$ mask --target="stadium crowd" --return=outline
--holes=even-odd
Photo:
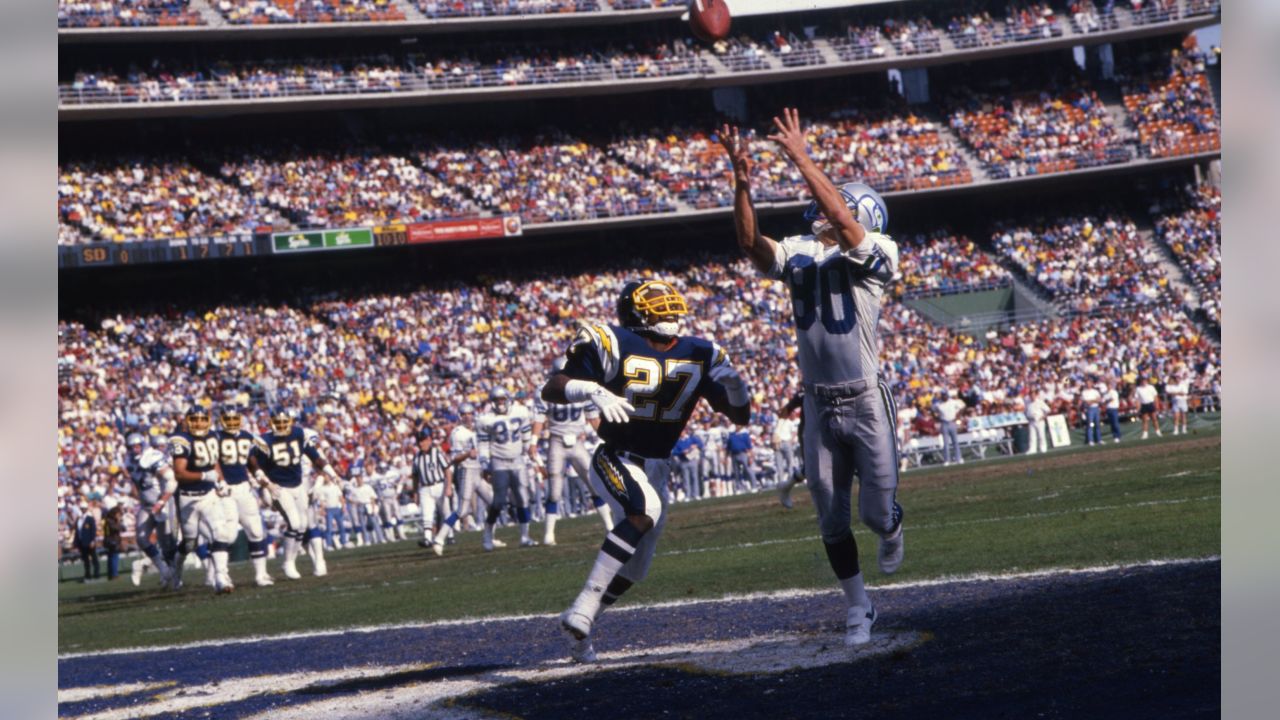
[[[1195,46],[1194,36],[1189,36],[1186,49],[1173,52],[1171,56],[1158,55],[1151,63],[1155,68],[1148,71],[1138,70],[1125,79],[1123,101],[1130,121],[1137,130],[1141,143],[1153,157],[1173,156],[1216,149],[1220,147],[1220,125],[1208,79],[1205,74],[1206,55]]]
[[[1161,209],[1156,209],[1155,236],[1168,247],[1188,274],[1200,295],[1200,308],[1210,322],[1221,325],[1221,195],[1219,190],[1208,184],[1197,188],[1188,188],[1181,204],[1185,209],[1160,215]]]
[[[238,192],[232,187],[202,172],[185,160],[150,156],[146,160],[134,158],[111,163],[89,161],[67,164],[59,167],[58,208],[60,225],[78,227],[102,240],[119,242],[251,233],[262,227],[287,226],[279,211]],[[80,241],[79,235],[59,230],[59,243]]]
[[[994,177],[1020,177],[1130,161],[1131,157],[1105,106],[1094,91],[1086,87],[1073,87],[1018,96],[988,94],[969,90],[961,91],[949,118],[950,126],[973,149],[989,174]]]
[[[1089,215],[1067,216],[1027,224],[999,223],[991,237],[991,245],[1062,305],[1074,311],[1091,311],[1101,307],[1152,304],[1171,300],[1168,279],[1159,263],[1159,254],[1142,239],[1133,220],[1121,214],[1109,213],[1100,217]]]
[[[231,24],[320,23],[343,22],[392,22],[405,20],[405,14],[389,0],[215,0],[211,3]]]
[[[427,18],[480,17],[517,15],[535,15],[555,13],[588,12],[600,11],[599,0],[414,0],[418,8]]]
[[[279,403],[301,410],[304,423],[320,433],[326,454],[344,476],[373,469],[406,477],[417,429],[430,426],[439,435],[458,421],[461,402],[483,405],[492,387],[506,387],[519,402],[531,403],[552,358],[566,346],[580,319],[610,320],[619,287],[630,277],[658,275],[672,277],[694,308],[684,331],[714,338],[726,348],[750,384],[758,414],[751,432],[756,447],[766,449],[779,404],[797,390],[794,363],[789,294],[781,282],[759,279],[743,259],[702,253],[667,258],[660,268],[635,262],[553,273],[532,269],[433,283],[414,290],[386,289],[305,297],[290,305],[237,305],[114,316],[91,328],[67,320],[59,323],[59,514],[64,531],[95,502],[130,504],[122,438],[134,430],[158,439],[171,430],[178,414],[192,400],[216,406],[230,398],[250,406],[249,426],[265,428],[265,409]],[[1218,354],[1184,314],[1170,305],[1154,305],[1024,324],[974,337],[932,325],[899,300],[886,296],[882,314],[884,344],[882,373],[902,408],[916,408],[915,433],[928,430],[928,410],[946,389],[961,394],[979,415],[1019,410],[1030,394],[1047,394],[1069,412],[1082,384],[1114,382],[1127,398],[1140,374],[1160,379],[1188,375],[1203,386],[1215,379]],[[908,287],[932,282],[924,276],[951,273],[977,283],[999,272],[964,239],[940,232],[903,241],[902,272]],[[705,412],[696,416],[690,432],[713,433],[720,426]]]
[[[499,52],[462,52],[433,56],[414,52],[397,59],[388,54],[359,58],[301,58],[296,60],[220,61],[201,66],[169,66],[155,59],[145,68],[78,70],[70,81],[58,87],[62,104],[175,102],[296,96],[420,91],[478,87],[493,87],[675,76],[705,71],[707,62],[691,49],[692,40],[685,39],[642,46],[630,43],[620,46],[604,45],[587,49],[528,48],[523,50],[508,47]]]
[[[58,0],[58,28],[131,27],[195,25],[205,24],[199,13],[191,7],[188,0]]]
[[[982,250],[969,238],[944,229],[895,237],[899,244],[901,284],[900,292],[907,297],[929,294],[950,293],[1000,285],[1009,281],[1009,272],[990,254]]]

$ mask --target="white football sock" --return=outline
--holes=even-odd
[[[848,606],[869,607],[871,603],[865,589],[862,572],[859,572],[853,576],[839,581],[846,598],[846,602]]]

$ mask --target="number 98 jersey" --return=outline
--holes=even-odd
[[[616,451],[632,452],[648,458],[668,458],[700,397],[723,401],[726,393],[721,386],[710,379],[711,370],[730,363],[726,355],[714,342],[694,337],[679,337],[671,348],[664,351],[655,349],[641,336],[620,326],[583,324],[569,350],[565,374],[572,378],[598,382],[615,394],[625,397],[635,409],[629,423],[615,424],[603,419],[598,432],[601,439]]]
[[[175,463],[180,458],[187,458],[186,466],[189,471],[201,473],[218,468],[220,459],[218,438],[211,432],[202,437],[197,437],[185,431],[180,431],[170,436],[169,443],[170,453]],[[184,492],[205,493],[215,489],[215,482],[201,480],[199,481],[182,483],[180,487]]]
[[[293,488],[301,486],[303,481],[302,459],[305,454],[314,464],[324,461],[318,449],[319,438],[316,432],[301,427],[295,424],[290,433],[284,435],[268,432],[258,438],[253,450],[253,456],[270,481],[282,487]]]

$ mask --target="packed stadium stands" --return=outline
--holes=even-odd
[[[1169,248],[1200,294],[1200,307],[1210,322],[1221,325],[1221,192],[1216,188],[1206,185],[1196,188],[1188,188],[1184,197],[1171,204],[1185,208],[1158,216],[1155,221],[1155,236]]]
[[[1195,48],[1185,52],[1176,50],[1169,56],[1156,56],[1151,63],[1155,67],[1144,72],[1140,70],[1130,78],[1124,93],[1124,104],[1132,124],[1137,128],[1143,148],[1153,156],[1171,156],[1218,149],[1220,145],[1218,118],[1205,70],[1206,55]]]
[[[58,0],[58,27],[64,28],[131,27],[189,25],[205,24],[199,13],[192,8],[188,0]]]
[[[231,24],[294,23],[369,22],[393,22],[405,20],[406,15],[389,0],[213,0],[216,8]]]
[[[1010,277],[1009,272],[999,264],[995,257],[982,250],[970,239],[946,230],[941,229],[926,234],[918,233],[895,237],[899,244],[902,295],[909,297],[925,294],[948,293],[987,288],[1006,284]]]
[[[1134,221],[1121,214],[1109,214],[1102,216],[1068,216],[1030,224],[1000,223],[992,234],[992,246],[1065,307],[1079,311],[1089,311],[1100,307],[1140,305],[1170,301],[1169,281],[1160,265],[1155,248],[1144,242]]]

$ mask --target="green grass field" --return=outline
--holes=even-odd
[[[905,473],[898,496],[906,511],[906,561],[892,579],[881,574],[875,564],[876,539],[861,527],[854,527],[869,585],[947,576],[1208,556],[1220,553],[1220,441],[1216,421],[1194,418],[1195,435],[1138,442],[1132,432],[1125,443],[1096,449],[1077,448],[1025,459],[1013,458]],[[440,559],[410,541],[329,553],[329,577],[313,578],[307,558],[298,560],[304,580],[284,581],[277,560],[270,564],[278,585],[256,589],[248,563],[232,565],[238,592],[218,598],[202,585],[203,571],[187,571],[188,587],[176,594],[159,591],[154,573],[137,589],[125,577],[113,583],[62,582],[59,588],[59,652],[76,652],[377,624],[416,622],[489,615],[559,612],[577,593],[601,541],[601,527],[595,516],[565,521],[557,526],[558,546],[517,549],[515,528],[498,530],[509,547],[490,554],[481,551],[479,533],[467,533]],[[632,590],[624,604],[796,588],[834,587],[806,491],[797,487],[795,510],[783,510],[772,492],[674,506],[648,581]]]

